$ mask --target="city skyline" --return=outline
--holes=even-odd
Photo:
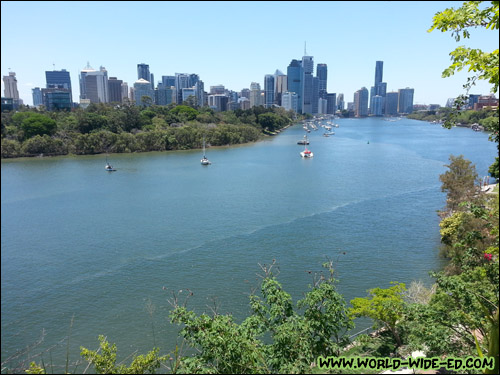
[[[292,59],[300,60],[306,54],[314,57],[314,73],[318,64],[326,64],[328,68],[327,93],[344,94],[345,103],[352,102],[355,91],[373,86],[375,61],[384,61],[383,81],[387,83],[387,93],[408,87],[415,89],[414,104],[446,104],[447,99],[463,93],[468,72],[461,72],[450,78],[441,78],[442,71],[450,65],[449,53],[461,44],[488,51],[498,48],[498,34],[489,30],[472,30],[470,39],[457,43],[450,33],[435,31],[428,33],[434,14],[449,7],[461,7],[462,1],[429,2],[213,2],[209,4],[202,2],[127,2],[118,8],[114,2],[24,2],[2,1],[2,54],[1,67],[3,76],[15,71],[18,83],[19,97],[27,104],[32,105],[32,88],[45,86],[45,71],[66,69],[70,73],[73,89],[73,101],[77,102],[80,94],[78,84],[79,74],[88,62],[96,71],[103,65],[111,76],[132,86],[137,79],[137,66],[142,63],[147,64],[155,78],[155,87],[163,75],[179,73],[198,74],[208,92],[211,86],[221,85],[238,92],[256,82],[263,88],[265,76],[279,70],[285,72]],[[490,85],[482,81],[470,90],[471,94],[489,94]],[[282,29],[275,20],[276,30],[271,36],[265,26],[274,19],[283,21]],[[165,19],[146,18],[150,14],[165,14]],[[149,28],[144,29],[145,18],[149,20]],[[43,21],[58,18],[58,22]],[[92,28],[86,22],[92,18]],[[44,31],[37,34],[36,27]]]

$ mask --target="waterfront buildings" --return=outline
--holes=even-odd
[[[368,115],[368,95],[369,97],[368,91],[365,86],[361,88],[361,89],[355,92],[354,97],[354,113],[355,117],[364,117]]]
[[[398,90],[399,94],[398,105],[398,113],[401,114],[407,114],[412,113],[413,109],[413,102],[414,90],[415,89],[411,88],[406,87],[408,88]]]
[[[388,92],[387,94],[386,92],[385,109],[385,115],[388,116],[394,116],[398,114],[398,105],[399,93],[397,92]]]

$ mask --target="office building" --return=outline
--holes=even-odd
[[[302,114],[302,65],[300,61],[293,59],[287,68],[287,82],[288,92],[292,92],[297,95],[298,105],[297,112]]]
[[[15,105],[15,101],[20,99],[19,98],[19,94],[17,86],[17,82],[16,73],[14,72],[9,72],[9,76],[3,76],[4,88],[4,92],[5,98],[10,98],[14,99],[14,107]]]
[[[46,88],[62,88],[66,89],[70,93],[71,103],[73,102],[71,81],[70,74],[65,68],[59,71],[54,70],[54,71],[45,71],[46,79]]]
[[[375,116],[382,116],[383,112],[383,97],[379,95],[376,95],[372,98],[371,103],[371,114]]]
[[[135,104],[138,106],[144,106],[142,105],[148,106],[154,103],[155,95],[154,91],[151,87],[150,82],[141,78],[134,83],[134,90]]]
[[[86,78],[87,74],[91,72],[95,72],[95,68],[94,70],[89,64],[89,62],[88,61],[86,67],[81,70],[80,73],[79,83],[80,85],[80,99],[88,99],[87,97]]]
[[[337,110],[342,111],[343,111],[345,107],[344,94],[340,92],[337,98]]]
[[[270,74],[266,74],[264,78],[264,87],[265,99],[264,104],[265,108],[270,108],[273,106],[274,102],[274,94],[275,82],[274,75]]]
[[[124,102],[129,100],[128,91],[128,84],[127,82],[123,82],[121,86],[121,92],[122,102]]]
[[[122,101],[122,85],[123,81],[119,80],[115,77],[110,77],[108,80],[108,99],[110,103],[121,103]]]
[[[355,117],[364,117],[368,115],[368,100],[369,96],[368,91],[365,86],[361,88],[361,89],[355,92],[354,97],[354,113]]]
[[[288,91],[287,82],[287,76],[280,71],[281,70],[276,70],[274,76],[275,83],[274,96],[274,104],[281,106],[281,98],[283,93],[287,91]]]
[[[43,104],[48,111],[65,110],[70,111],[72,107],[71,94],[69,90],[64,88],[50,87],[52,88],[45,88],[41,90],[42,94],[42,98]]]
[[[337,100],[336,93],[327,93],[326,96],[327,105],[326,112],[328,114],[335,114],[337,110]]]
[[[261,91],[260,84],[255,82],[252,82],[250,86],[250,105],[251,107],[263,105],[263,102],[261,102]]]
[[[327,91],[327,64],[320,63],[322,64],[317,64],[316,71],[316,75],[319,81],[319,98],[321,98],[326,99]]]
[[[314,94],[313,85],[313,80],[314,64],[312,56],[303,56],[302,61],[302,113],[313,114],[313,98]]]
[[[38,87],[36,87],[32,89],[33,106],[37,107],[43,104],[42,93],[40,88]]]
[[[403,89],[399,89],[398,91],[399,95],[398,102],[398,113],[401,114],[409,114],[413,112],[413,105],[414,89],[410,88],[407,88]]]
[[[101,66],[99,71],[87,71],[84,77],[85,93],[86,99],[90,99],[91,103],[108,103],[108,81],[107,72],[104,67]]]
[[[398,103],[399,93],[397,92],[388,92],[387,94],[386,92],[385,103],[385,112],[384,112],[386,116],[394,116],[398,114]]]
[[[295,112],[298,112],[298,96],[296,93],[287,91],[288,92],[283,93],[282,96],[282,107],[287,110],[291,110]]]
[[[144,63],[140,63],[142,64],[137,64],[138,81],[141,78],[149,82],[151,82],[151,77],[149,67],[149,65]]]

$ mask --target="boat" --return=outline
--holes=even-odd
[[[116,171],[116,169],[114,169],[112,165],[108,162],[107,155],[106,157],[106,163],[105,170],[108,171]]]
[[[300,155],[304,158],[311,158],[315,155],[309,150],[308,150],[306,146],[305,147],[304,151],[300,152]]]
[[[304,135],[304,139],[298,141],[297,144],[302,145],[307,145],[309,144],[309,140],[307,139],[307,135]]]
[[[205,151],[205,137],[203,137],[203,158],[201,160],[201,164],[204,165],[209,165],[212,163],[206,158]]]

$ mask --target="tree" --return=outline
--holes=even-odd
[[[436,13],[433,19],[433,23],[428,32],[438,29],[443,32],[451,30],[457,42],[462,38],[470,38],[469,29],[473,28],[482,27],[493,30],[498,30],[499,26],[499,1],[491,1],[491,5],[483,9],[479,9],[479,5],[484,1],[465,1],[461,8],[456,9],[452,8],[448,8],[441,12]],[[464,88],[469,89],[474,85],[476,80],[486,80],[492,85],[491,92],[497,92],[499,84],[499,50],[497,49],[491,52],[484,52],[479,49],[468,48],[460,46],[450,53],[452,63],[442,74],[443,77],[448,77],[461,70],[467,67],[469,72],[475,72],[474,76],[468,78],[467,83]]]
[[[24,133],[24,139],[28,139],[36,135],[40,135],[41,136],[45,134],[52,135],[55,131],[57,127],[56,121],[45,115],[37,113],[27,112],[20,112],[15,114],[12,118],[14,123],[18,123],[20,119],[20,128]]]
[[[458,111],[466,102],[468,92],[477,80],[487,80],[491,85],[491,93],[498,93],[499,81],[499,48],[489,52],[484,52],[479,49],[468,48],[460,46],[450,53],[452,64],[442,72],[442,78],[448,77],[465,68],[475,74],[468,78],[464,88],[467,94],[456,98],[455,103],[457,110],[453,112],[445,122],[443,126],[450,128],[456,121]],[[462,38],[470,38],[469,28],[483,27],[494,32],[499,29],[499,1],[490,1],[491,5],[479,10],[479,7],[485,1],[466,1],[459,9],[448,8],[434,16],[432,25],[428,32],[438,29],[443,32],[450,30],[457,43]],[[498,144],[499,125],[498,108],[495,120],[488,124],[488,130],[492,132],[490,139]],[[498,156],[490,169],[492,176],[498,177]]]
[[[452,212],[458,209],[461,202],[472,200],[476,194],[478,189],[475,183],[477,177],[477,173],[474,165],[468,160],[464,159],[462,155],[456,157],[451,154],[449,160],[452,162],[448,165],[444,165],[450,169],[439,177],[442,183],[441,189],[443,192],[447,192],[447,209]]]
[[[405,304],[403,296],[406,291],[405,283],[391,282],[394,286],[387,289],[375,288],[368,291],[370,295],[365,298],[356,298],[350,301],[352,306],[349,313],[354,317],[359,317],[363,316],[373,319],[377,322],[382,323],[393,335],[399,347],[402,343],[397,327],[398,322],[402,317]]]
[[[170,301],[175,308],[170,315],[171,322],[184,325],[180,333],[186,340],[189,345],[198,350],[190,357],[180,358],[179,371],[189,373],[305,373],[311,371],[311,364],[320,356],[338,355],[340,347],[348,341],[347,331],[353,327],[353,322],[349,319],[343,298],[336,290],[333,275],[332,262],[323,264],[329,270],[329,276],[315,276],[313,284],[303,299],[297,302],[298,309],[304,309],[304,313],[300,314],[295,310],[290,294],[286,292],[273,274],[274,260],[271,265],[260,266],[263,271],[260,295],[253,293],[250,297],[250,306],[253,313],[239,325],[234,322],[231,315],[221,315],[214,311],[213,317],[206,314],[197,315],[178,302],[178,294]]]

